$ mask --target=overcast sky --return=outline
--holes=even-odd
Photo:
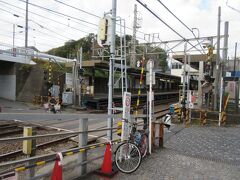
[[[58,15],[36,7],[29,5],[29,46],[36,46],[40,51],[45,51],[51,48],[61,46],[67,41],[71,39],[77,40],[85,36],[89,33],[97,33],[97,25],[99,21],[99,17],[101,17],[111,9],[112,0],[58,0],[91,13],[87,14],[64,5],[53,0],[29,0],[29,2],[71,16],[69,17]],[[226,6],[227,0],[162,0],[163,3],[171,10],[186,24],[191,28],[198,28],[200,31],[200,36],[212,36],[217,34],[217,14],[218,6],[222,6],[222,18],[221,33],[223,35],[224,21],[229,21],[229,57],[233,56],[234,52],[234,43],[240,40],[240,0],[228,0],[228,5],[236,9],[236,11]],[[152,15],[144,8],[134,0],[117,0],[117,15],[126,21],[127,27],[132,27],[133,21],[133,16],[134,4],[138,4],[138,14],[142,20],[140,24],[142,28],[138,29],[137,37],[143,42],[144,36],[142,32],[147,33],[158,33],[161,40],[181,39],[156,18]],[[13,44],[13,24],[25,26],[25,3],[20,0],[0,0],[0,10],[1,14],[0,21],[0,43]],[[150,8],[178,32],[186,38],[191,38],[194,36],[183,26],[156,0],[141,0]],[[15,45],[20,46],[24,46],[24,28],[16,27]],[[127,28],[127,34],[132,34],[131,30]],[[13,14],[20,16],[16,18]],[[194,31],[197,36],[197,31]]]

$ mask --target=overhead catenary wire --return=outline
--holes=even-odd
[[[47,19],[51,21],[65,26],[69,28],[83,32],[87,34],[89,34],[89,32],[84,31],[80,29],[67,25],[63,23],[47,17],[48,16],[43,16],[37,13],[30,11],[28,12],[30,13],[40,17]],[[0,3],[3,3],[3,5],[7,5],[12,7],[17,8],[23,11],[24,11],[26,10],[22,8],[14,5],[7,2],[5,2],[1,0],[0,1]],[[91,28],[95,30],[98,30],[95,28],[93,28],[89,26],[85,25],[84,26]],[[144,41],[144,39],[140,37],[136,37],[139,39],[143,39]],[[141,33],[146,34],[144,33],[139,31],[137,32]],[[126,27],[126,28],[131,29],[133,28]],[[25,1],[21,0],[19,0],[23,2]],[[10,9],[12,8],[7,7]],[[10,11],[7,12],[11,13]],[[98,17],[100,16],[95,15]],[[68,14],[67,16],[69,17]],[[70,39],[72,38],[67,38]],[[15,11],[14,9],[13,11]],[[14,14],[13,12],[12,14]],[[48,30],[50,30],[49,28]]]
[[[89,33],[78,28],[68,25],[65,24],[61,22],[50,18],[46,16],[41,15],[37,13],[33,12],[29,10],[29,14],[30,13],[34,15],[38,16],[42,18],[47,19],[51,21],[65,26],[66,27],[82,32],[87,34]],[[25,9],[14,5],[10,3],[2,1],[3,0],[0,0],[0,3],[4,4],[2,5],[7,5],[21,10],[25,12]],[[76,21],[72,21],[82,26],[92,29],[97,30],[94,28],[89,26]],[[14,11],[16,11],[12,9],[8,7],[10,9]]]
[[[60,12],[56,11],[53,10],[39,5],[32,3],[28,2],[28,4],[33,6],[36,7],[37,7],[46,11],[51,12],[58,15],[63,16],[77,20],[85,23],[88,24],[95,26],[99,26],[98,25],[84,20],[79,18],[68,15]],[[21,2],[27,3],[25,2],[27,1],[22,0],[18,0]]]
[[[92,16],[99,18],[102,18],[99,16],[94,14],[81,9],[68,4],[58,0],[54,0],[54,1],[64,5],[72,8],[85,13]]]
[[[87,21],[74,17],[70,16],[66,14],[60,13],[56,11],[40,6],[36,4],[30,3],[29,4],[39,8],[43,9],[47,11],[49,11],[56,14],[64,16],[78,20],[83,22],[88,23],[92,25],[98,26],[97,24],[91,23]],[[93,14],[78,8],[74,7],[70,5],[57,0],[53,0],[55,1],[65,5],[66,6],[70,7],[83,12],[83,11],[88,14],[96,17],[101,18],[100,16]],[[133,29],[129,27],[125,27],[128,29],[133,30]],[[19,1],[24,2],[26,3],[27,2],[23,0],[19,0]],[[145,40],[143,38],[138,37],[136,38],[141,39]],[[138,31],[140,33],[145,34],[144,32]]]
[[[163,4],[161,0],[157,0],[167,11],[171,14],[184,26],[192,33],[195,38],[197,38],[192,29],[188,27],[185,23],[174,14],[164,3]],[[204,54],[204,50],[198,39],[197,40],[197,41],[201,48]]]
[[[72,8],[80,11],[92,16],[99,18],[100,18],[102,17],[95,14],[91,13],[81,9],[68,4],[58,0],[53,0],[64,5]],[[127,29],[132,30],[133,30],[133,28],[127,27],[126,26]],[[138,31],[139,33],[146,34],[144,32]]]
[[[1,36],[7,38],[12,39],[12,36],[11,35],[1,34],[0,35]],[[38,42],[38,44],[39,44],[50,47],[50,48],[54,47],[48,44]],[[24,40],[24,38],[15,37],[15,39],[22,40]],[[34,41],[30,40],[30,42],[34,43]]]
[[[29,21],[31,21],[35,23],[42,28],[47,30],[62,37],[67,39],[71,40],[72,38],[64,36],[65,35],[59,34],[59,33],[48,28],[35,21],[30,19]],[[7,11],[6,12],[11,14],[14,15],[16,14],[11,13],[13,12]],[[0,10],[4,10],[5,11],[4,9],[0,8]],[[22,17],[20,16],[18,15],[18,17]]]
[[[228,4],[228,0],[226,2],[226,6],[235,11],[239,13],[240,13],[240,10],[237,9],[233,7]]]
[[[48,39],[48,43],[50,42],[52,45],[53,46],[49,46],[49,44],[46,44],[38,41],[38,42],[35,43],[39,44],[46,45],[50,47],[55,46],[58,44],[61,44],[59,42],[55,42]],[[13,33],[10,31],[6,31],[0,30],[2,32],[7,33],[9,34],[5,34],[7,37],[11,38],[12,39],[13,38],[12,35],[9,35]],[[15,37],[15,39],[24,40],[24,38]],[[37,40],[41,40],[46,41],[46,38],[45,40],[42,38],[37,38]],[[34,40],[28,40],[33,43],[34,43]],[[30,38],[34,38],[34,36],[30,36]],[[0,34],[3,36],[4,34]],[[20,34],[18,35],[22,35],[24,34]],[[54,43],[56,45],[53,45]]]
[[[38,32],[46,35],[53,38],[60,39],[63,41],[67,40],[66,39],[62,39],[58,37],[55,36],[55,37],[44,32],[37,30],[39,29],[31,28],[29,25],[29,29],[35,31],[37,31]],[[0,18],[1,21],[11,24],[15,24],[15,23],[1,19]],[[23,28],[26,26],[16,25],[22,27]]]
[[[170,29],[176,34],[189,44],[199,51],[201,53],[202,53],[198,48],[194,47],[194,46],[191,42],[187,41],[187,39],[179,33],[169,25],[163,20],[155,13],[149,8],[148,7],[148,6],[139,0],[135,0],[140,4],[146,9],[159,20]]]

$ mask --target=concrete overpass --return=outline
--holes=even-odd
[[[35,50],[29,48],[27,49],[18,47],[14,47],[10,45],[6,44],[0,43],[0,98],[2,98],[16,101],[16,70],[15,65],[16,63],[27,64],[35,64],[32,60],[32,58],[40,58],[44,60],[47,60],[52,59],[59,62],[65,62],[72,61],[72,60],[47,54],[35,51]]]

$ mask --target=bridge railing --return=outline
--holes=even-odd
[[[0,43],[0,55],[2,60],[12,61],[16,61],[17,60],[22,63],[29,63],[35,51],[29,48],[13,47],[13,46],[8,44]]]

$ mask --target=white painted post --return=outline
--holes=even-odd
[[[149,81],[150,79],[149,88],[149,152],[151,155],[152,147],[152,99],[153,101],[152,94],[153,96],[152,87],[153,79],[152,75],[153,77],[153,71],[152,73],[153,67],[153,61],[151,60],[148,61],[149,65],[149,75],[150,73]]]
[[[80,133],[79,136],[79,147],[83,147],[87,145],[88,141],[88,133],[86,132],[84,133]],[[88,118],[83,118],[85,119],[79,119],[79,131],[88,131]],[[83,162],[87,160],[87,151],[86,151],[79,153],[78,158],[78,163],[79,163]],[[87,164],[82,164],[84,165],[80,165],[79,172],[80,175],[83,175],[87,173]]]
[[[218,126],[221,126],[221,118],[222,104],[223,88],[223,79],[221,76],[220,90],[220,98],[219,111],[219,119]]]

